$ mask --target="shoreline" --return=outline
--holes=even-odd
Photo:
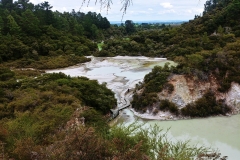
[[[202,119],[218,117],[229,117],[240,114],[240,108],[236,106],[231,106],[231,111],[225,114],[226,115],[221,114],[217,115],[212,115],[205,117],[198,117],[182,116],[184,115],[177,116],[173,114],[168,111],[164,111],[158,110],[159,111],[155,114],[153,114],[153,110],[154,112],[155,108],[150,109],[152,110],[147,109],[145,113],[141,113],[137,111],[131,106],[131,102],[133,95],[133,90],[129,91],[131,92],[125,92],[124,99],[126,99],[130,102],[130,106],[129,109],[133,114],[135,116],[142,119],[149,120],[169,121],[185,120],[198,119]]]
[[[151,114],[153,113],[152,112],[150,113],[144,112],[146,113],[140,113],[134,110],[131,105],[131,100],[130,100],[133,95],[133,92],[131,91],[128,93],[125,92],[125,96],[124,99],[129,101],[130,103],[130,107],[127,108],[133,113],[134,117],[135,116],[142,119],[147,120],[151,120],[168,121],[172,121],[185,120],[198,119],[202,119],[218,117],[229,117],[240,114],[240,110],[234,109],[230,112],[232,113],[228,113],[225,115],[216,115],[205,117],[191,117],[177,116],[173,114],[168,111],[160,111],[160,109],[156,115]]]
[[[97,82],[102,83],[104,82],[107,83],[107,87],[114,92],[115,92],[119,107],[120,107],[126,103],[125,99],[126,100],[130,102],[132,98],[134,89],[136,84],[142,80],[140,79],[136,79],[134,80],[127,78],[121,74],[121,73],[126,70],[121,70],[120,74],[121,75],[119,75],[114,72],[108,74],[107,76],[103,74],[92,75],[88,74],[88,68],[99,68],[109,66],[119,66],[120,64],[120,68],[124,68],[130,64],[123,65],[121,61],[117,63],[115,60],[130,59],[128,60],[137,59],[145,61],[143,62],[150,61],[160,61],[158,60],[164,61],[168,59],[162,58],[150,58],[141,56],[139,57],[133,57],[123,56],[111,57],[112,58],[107,57],[94,57],[90,56],[86,58],[91,58],[90,62],[83,63],[68,67],[59,69],[51,69],[45,70],[46,73],[50,73],[59,71],[59,70],[63,72],[67,75],[75,76],[79,76],[79,72],[81,76],[89,77],[87,78],[92,79],[99,81]],[[130,108],[130,111],[137,117],[144,119],[152,120],[167,121],[172,121],[189,119],[202,118],[209,118],[207,117],[188,117],[178,116],[178,117],[168,112],[164,112],[160,111],[155,115],[154,115],[149,111],[146,113],[142,114],[136,111],[132,108]],[[235,115],[240,113],[239,110],[235,109],[232,112],[227,114],[226,116],[230,116]],[[214,116],[209,116],[212,117],[225,116],[223,115],[218,115]],[[130,92],[127,92],[128,89],[130,89]],[[114,60],[112,62],[111,58]],[[68,72],[66,71],[71,70]]]
[[[142,114],[136,111],[132,108],[128,108],[134,115],[135,116],[142,119],[147,120],[151,120],[168,121],[174,121],[183,120],[200,119],[214,118],[219,117],[227,117],[225,118],[233,116],[240,114],[239,111],[234,112],[230,114],[229,113],[226,115],[218,115],[206,117],[178,117],[174,115],[173,115],[170,113],[169,112],[167,113],[169,117],[159,116],[159,114],[157,115],[153,115],[148,113],[144,113]]]

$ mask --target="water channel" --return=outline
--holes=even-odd
[[[149,126],[157,125],[161,128],[166,129],[170,128],[168,135],[172,141],[181,140],[191,140],[189,144],[194,144],[203,145],[207,147],[217,148],[224,155],[228,156],[230,160],[240,160],[240,115],[237,115],[229,117],[214,117],[202,119],[181,120],[175,121],[165,121],[141,119],[137,118],[129,109],[125,109],[121,115],[117,120],[117,123],[123,123],[127,124],[136,121],[136,120],[145,122]],[[145,75],[150,72],[153,67],[157,65],[163,66],[167,62],[174,65],[174,62],[161,58],[135,57],[123,57],[120,56],[116,57],[105,57],[103,58],[91,57],[92,59],[90,62],[67,68],[47,71],[48,73],[61,72],[71,76],[84,76],[90,79],[98,80],[99,83],[107,83],[107,87],[113,91],[118,101],[118,107],[121,107],[124,103],[124,94],[127,90],[135,87],[135,85],[142,81]]]

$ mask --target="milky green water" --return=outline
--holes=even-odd
[[[199,119],[182,120],[172,121],[147,120],[143,119],[139,119],[133,115],[133,114],[129,109],[125,109],[124,112],[118,120],[117,123],[123,123],[127,125],[132,123],[136,121],[136,120],[140,121],[145,122],[147,127],[156,125],[166,131],[169,129],[168,133],[168,137],[171,141],[175,142],[179,140],[190,140],[189,144],[194,145],[209,147],[216,149],[224,156],[228,156],[228,160],[240,160],[240,115],[236,115],[229,117],[214,117]]]
[[[165,121],[149,120],[137,119],[129,109],[125,109],[123,114],[117,121],[117,123],[125,123],[126,125],[133,122],[137,120],[140,121],[146,122],[146,126],[151,126],[155,125],[159,126],[164,129],[170,128],[168,134],[169,138],[173,141],[182,140],[191,140],[190,144],[196,145],[195,144],[203,145],[206,147],[218,148],[221,153],[229,157],[228,160],[240,160],[240,115],[237,115],[229,117],[216,117],[201,119],[182,120],[174,121]],[[101,83],[106,82],[108,88],[112,89],[115,92],[117,100],[121,102],[121,94],[125,93],[126,89],[134,87],[136,83],[142,81],[145,75],[150,72],[155,65],[159,65],[163,66],[167,62],[174,64],[174,62],[163,60],[156,61],[151,58],[141,57],[117,57],[115,58],[95,58],[90,62],[80,66],[72,67],[65,69],[46,71],[50,73],[55,72],[62,72],[68,75],[73,76],[84,76],[89,78],[98,80],[100,84]]]

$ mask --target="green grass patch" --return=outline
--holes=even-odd
[[[104,42],[99,43],[97,44],[99,52],[100,51],[101,51],[104,44]]]

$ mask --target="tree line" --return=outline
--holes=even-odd
[[[49,57],[64,56],[62,59],[78,59],[83,56],[91,54],[97,50],[97,45],[95,41],[104,39],[103,31],[109,28],[110,24],[106,17],[102,17],[101,15],[94,12],[83,13],[78,11],[72,10],[72,12],[66,12],[62,13],[57,11],[52,11],[52,6],[46,1],[39,4],[33,4],[28,0],[18,1],[14,2],[10,0],[3,0],[0,5],[0,43],[1,41],[0,50],[0,63],[22,59],[17,65],[17,67],[25,67],[27,66],[32,67],[31,65],[43,68],[45,66],[39,66],[44,58]],[[65,63],[71,65],[71,60],[70,60]],[[53,57],[51,60],[57,63]]]

